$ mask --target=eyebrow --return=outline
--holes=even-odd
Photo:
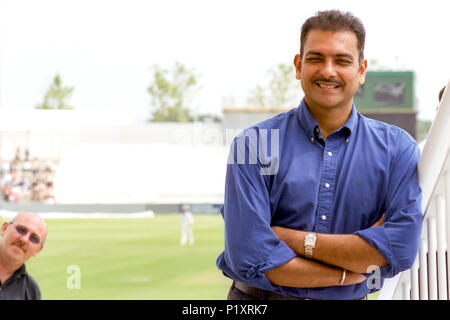
[[[353,55],[344,53],[340,53],[333,56],[338,57],[345,57],[353,60],[354,59]],[[305,56],[312,55],[324,56],[324,54],[320,52],[312,51],[308,51],[305,55]]]

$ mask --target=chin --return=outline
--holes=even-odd
[[[341,101],[319,100],[314,100],[314,104],[321,107],[322,108],[326,109],[330,109],[337,108],[343,105]]]
[[[12,256],[17,257],[23,257],[21,256],[25,255],[25,253],[22,249],[16,246],[12,245],[10,251]]]
[[[319,96],[315,98],[317,99],[311,99],[312,102],[316,105],[326,109],[340,108],[352,104],[352,100],[346,100],[341,98],[343,97],[329,96]]]

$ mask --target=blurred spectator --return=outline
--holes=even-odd
[[[55,203],[53,184],[57,162],[34,158],[31,161],[29,149],[25,149],[24,157],[22,157],[20,148],[17,148],[14,158],[10,161],[4,161],[1,165],[1,177],[0,182],[3,195],[3,201],[15,202],[40,201],[47,203]]]
[[[43,199],[45,203],[50,204],[54,204],[55,202],[55,200],[53,192],[53,182],[47,182],[45,191],[44,192]]]

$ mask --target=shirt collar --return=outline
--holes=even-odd
[[[10,277],[3,283],[0,282],[0,286],[7,283],[13,282],[14,280],[27,275],[26,268],[25,269],[25,264],[24,264],[14,272],[11,277]]]
[[[27,274],[25,264],[23,264],[20,268],[15,271],[13,275],[15,277],[23,276]]]
[[[303,98],[298,108],[297,113],[298,119],[300,124],[303,128],[309,137],[314,137],[315,133],[314,132],[315,128],[319,126],[317,122],[312,115],[309,110],[304,99]],[[336,131],[340,131],[344,128],[348,128],[348,135],[350,135],[356,128],[358,117],[356,108],[353,102],[351,114],[347,120],[341,128]]]

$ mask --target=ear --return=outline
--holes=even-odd
[[[4,234],[8,226],[8,222],[4,222],[2,225],[0,232],[1,236],[4,236]]]
[[[301,64],[302,56],[300,54],[296,54],[294,58],[294,59],[293,63],[295,68],[296,74],[296,79],[299,80],[300,80],[301,76],[300,77],[301,69]]]
[[[365,79],[367,67],[368,66],[367,61],[365,59],[361,61],[359,68],[359,85],[363,85],[365,83]]]
[[[34,257],[35,257],[42,251],[43,247],[43,245],[41,245],[39,249],[33,256]]]

